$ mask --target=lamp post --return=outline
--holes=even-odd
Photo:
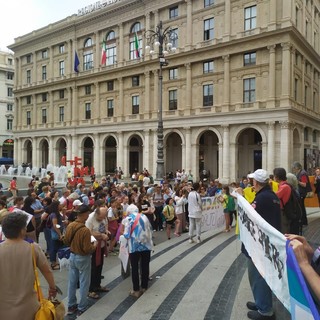
[[[157,54],[159,61],[159,72],[158,77],[159,81],[158,94],[159,99],[158,112],[157,144],[157,157],[156,180],[160,181],[164,178],[165,174],[164,156],[163,137],[163,124],[162,109],[163,111],[162,101],[163,81],[162,70],[163,66],[167,66],[168,62],[164,56],[170,52],[174,52],[176,48],[175,49],[170,41],[175,40],[177,37],[176,33],[173,31],[171,27],[168,27],[163,30],[162,21],[156,26],[156,31],[152,30],[146,30],[145,36],[147,43],[146,50],[149,51],[150,55]]]

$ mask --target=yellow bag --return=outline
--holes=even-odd
[[[39,303],[40,301],[40,307],[36,313],[35,316],[35,320],[55,320],[56,318],[56,313],[54,304],[49,300],[45,299],[44,299],[42,291],[40,285],[37,268],[36,263],[34,248],[34,244],[31,244],[32,248],[33,263],[35,278],[35,288],[37,292]]]

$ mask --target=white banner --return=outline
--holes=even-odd
[[[243,197],[237,194],[238,206],[238,219],[240,234],[240,240],[244,243],[245,247],[253,261],[255,265],[274,293],[287,309],[290,310],[290,299],[287,274],[286,259],[286,240],[285,236],[265,221]]]
[[[205,197],[201,199],[202,201],[202,231],[206,231],[214,229],[218,229],[225,225],[225,220],[222,206],[217,197]]]

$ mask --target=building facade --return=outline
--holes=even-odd
[[[14,58],[13,54],[5,51],[0,51],[0,157],[13,158],[13,143],[14,143],[12,131],[13,130],[14,108],[14,93],[13,95],[14,87]]]
[[[77,156],[82,158],[84,166],[94,167],[97,174],[111,172],[120,165],[127,177],[135,170],[147,169],[154,175],[156,170],[158,109],[160,96],[159,85],[159,58],[146,48],[146,30],[154,30],[161,20],[164,28],[171,27],[177,36],[172,41],[177,50],[166,55],[169,65],[163,68],[162,100],[163,104],[165,172],[181,169],[191,170],[197,179],[202,168],[210,171],[211,177],[227,182],[235,181],[252,170],[263,167],[271,173],[274,167],[281,166],[290,170],[293,161],[300,161],[308,166],[307,159],[313,158],[313,164],[319,163],[320,119],[320,42],[320,0],[314,0],[225,0],[165,0],[161,1],[143,0],[100,1],[80,10],[77,14],[26,35],[16,38],[10,49],[14,51],[16,68],[15,87],[15,164],[26,162],[34,166],[59,165],[63,154],[69,160]],[[101,51],[105,40],[106,64],[101,64]]]

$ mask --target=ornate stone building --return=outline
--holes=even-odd
[[[13,93],[14,85],[14,58],[13,54],[5,51],[0,51],[0,157],[13,158],[13,134],[12,134],[14,115],[14,97]]]
[[[69,159],[77,156],[83,159],[84,165],[93,166],[99,175],[113,170],[120,165],[127,177],[133,170],[147,168],[155,175],[157,152],[157,133],[159,94],[159,58],[146,49],[145,31],[156,28],[161,20],[164,28],[171,27],[178,36],[173,44],[178,50],[167,55],[169,65],[163,68],[163,105],[165,164],[166,173],[181,168],[192,171],[197,178],[203,168],[210,171],[212,177],[218,177],[224,181],[232,181],[257,168],[265,168],[271,173],[275,165],[290,169],[294,159],[306,163],[308,153],[319,155],[320,128],[319,124],[320,66],[320,0],[225,0],[162,0],[114,0],[98,2],[81,10],[77,14],[26,35],[16,38],[10,49],[15,52],[16,75],[15,82],[15,163],[30,162],[35,166],[58,165],[63,154]],[[107,60],[105,65],[101,65],[101,52],[105,39]],[[134,48],[137,41],[139,45],[139,58]]]

